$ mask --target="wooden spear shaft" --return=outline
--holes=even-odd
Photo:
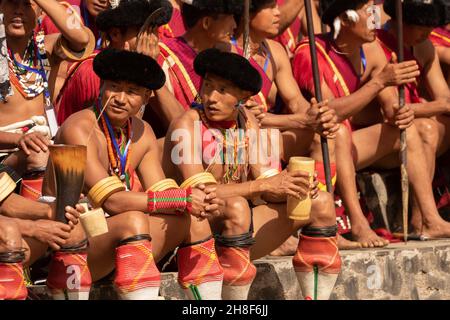
[[[315,91],[315,96],[318,102],[320,102],[323,100],[322,96],[320,80],[316,47],[312,14],[311,0],[304,0],[305,4],[307,23],[309,41],[313,75]],[[327,138],[321,137],[321,144],[323,161],[325,172],[327,190],[329,193],[333,193],[330,162],[328,144]]]
[[[401,130],[400,137],[400,150],[401,172],[402,205],[403,229],[403,233],[405,244],[407,243],[408,237],[408,209],[409,191],[409,187],[408,174],[406,169],[407,163],[407,151],[406,134],[406,130]],[[396,0],[396,10],[398,51],[397,55],[399,64],[404,61],[404,53],[403,30],[403,21],[402,0]],[[403,108],[405,105],[405,89],[403,84],[399,88],[399,108]]]
[[[244,58],[249,59],[250,54],[249,47],[249,43],[250,23],[250,1],[252,0],[245,0],[244,3],[244,39],[243,43],[244,51]]]

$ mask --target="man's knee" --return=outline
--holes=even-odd
[[[224,223],[226,227],[238,227],[247,228],[250,226],[251,218],[251,211],[248,202],[245,198],[241,197],[235,197],[226,200],[226,203],[224,215],[225,219]]]
[[[11,248],[17,248],[21,247],[22,238],[21,237],[21,233],[18,226],[14,221],[8,220],[2,220],[0,223],[0,231],[3,233],[4,237],[4,241],[3,243],[0,239],[0,250],[2,247]]]
[[[331,194],[327,192],[319,192],[319,196],[317,198],[312,200],[311,219],[314,224],[329,225],[336,223],[336,218],[334,206],[334,202],[333,198]]]
[[[125,212],[120,214],[120,218],[123,222],[120,223],[121,227],[120,230],[118,227],[118,236],[121,238],[125,238],[140,234],[149,234],[149,226],[148,219],[147,215],[141,212],[137,211],[131,211],[129,212]]]
[[[415,120],[415,124],[419,133],[420,136],[424,144],[433,148],[437,147],[439,137],[439,133],[438,126],[435,120],[426,118],[421,118],[423,119],[417,119]]]

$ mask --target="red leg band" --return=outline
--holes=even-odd
[[[224,285],[242,286],[246,285],[251,284],[256,276],[256,268],[250,260],[249,248],[232,247],[218,246],[217,251],[219,256],[219,260],[224,270]]]
[[[314,266],[318,267],[319,271],[331,274],[339,274],[341,267],[341,260],[337,244],[337,237],[312,237],[301,235],[297,251],[293,259],[294,268],[296,272],[313,272]]]
[[[0,263],[0,299],[11,300],[25,300],[27,297],[27,289],[25,285],[23,273],[23,268],[22,263]]]
[[[191,285],[199,285],[207,282],[222,281],[224,273],[222,268],[219,262],[215,248],[215,243],[214,239],[211,239],[202,243],[180,248],[177,253],[178,275],[178,281],[181,286],[186,289]]]
[[[150,241],[142,241],[138,242],[133,242],[122,245],[116,248],[116,259],[115,263],[116,269],[116,276],[114,282],[118,290],[122,293],[129,293],[140,289],[152,287],[159,287],[161,282],[160,277],[160,273],[156,266],[152,252],[152,246]]]
[[[26,198],[34,201],[38,201],[38,200],[42,195],[42,191],[43,177],[39,177],[41,178],[33,179],[23,179],[21,183],[20,191],[20,195]]]
[[[51,291],[78,292],[89,292],[92,282],[91,275],[87,263],[87,252],[76,252],[78,253],[57,251],[53,256],[49,268],[49,274],[47,280],[47,286]]]

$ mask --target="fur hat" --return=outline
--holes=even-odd
[[[403,0],[403,20],[405,24],[424,26],[435,27],[445,25],[450,22],[450,0]],[[388,15],[395,19],[396,13],[395,1],[387,0],[384,3],[384,9]]]
[[[148,56],[133,52],[124,50],[110,49],[106,49],[95,56],[93,67],[96,74],[103,80],[122,81],[126,81],[151,90],[159,90],[165,83],[165,75],[163,71],[155,60]]]
[[[105,32],[109,31],[113,27],[117,27],[142,26],[150,15],[159,8],[163,9],[155,21],[156,26],[160,26],[169,22],[171,18],[173,9],[171,3],[166,0],[121,0],[119,6],[113,9],[107,9],[99,14],[96,20],[96,24],[99,30]]]
[[[355,10],[359,5],[367,3],[370,0],[321,0],[322,9],[323,9],[322,19],[323,23],[331,26],[336,18],[347,10]]]
[[[275,0],[251,0],[250,8],[250,12],[254,13],[257,12],[266,6],[273,4],[276,4],[277,1]]]
[[[244,7],[244,0],[182,0],[183,3],[194,7],[199,10],[219,14],[238,14],[242,12]]]
[[[204,77],[206,73],[210,73],[222,78],[230,81],[243,90],[251,91],[255,96],[261,89],[262,85],[262,78],[258,71],[252,66],[248,60],[238,54],[221,51],[217,49],[207,49],[198,54],[194,62],[194,68],[196,73],[201,76]]]

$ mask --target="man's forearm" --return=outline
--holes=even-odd
[[[420,103],[411,104],[410,106],[414,111],[415,117],[423,118],[432,117],[438,115],[445,114],[449,112],[449,101],[446,99],[441,99],[430,102]]]
[[[338,121],[341,122],[360,112],[363,109],[384,89],[384,85],[380,81],[376,79],[372,79],[361,88],[354,93],[348,96],[341,97],[336,99],[331,99],[328,104],[330,108],[334,109],[338,117]]]
[[[83,26],[77,21],[75,17],[69,14],[67,8],[62,5],[55,0],[34,0],[46,13],[49,16],[56,26],[61,32],[63,36],[67,39],[71,49],[77,52],[84,50],[89,42],[89,36],[87,32]]]
[[[6,132],[1,132],[0,130],[0,148],[5,149],[11,149],[16,148],[19,140],[22,135],[21,134]]]
[[[261,122],[261,128],[274,128],[279,129],[282,131],[293,129],[311,129],[311,126],[309,125],[305,114],[296,113],[298,114],[276,115],[271,115],[265,118]]]
[[[17,225],[22,236],[25,237],[30,237],[30,238],[34,236],[33,227],[33,221],[24,219],[13,218],[10,220],[13,220]]]
[[[30,200],[26,198],[20,196],[14,193],[12,193],[8,198],[4,200],[0,207],[0,213],[5,216],[13,218],[25,219],[32,220],[47,219],[51,219],[52,213],[50,206],[46,204]]]
[[[250,200],[255,197],[262,195],[266,191],[268,190],[267,182],[263,179],[260,180],[252,181],[236,184],[221,184],[217,185],[216,193],[218,198],[242,197]]]

